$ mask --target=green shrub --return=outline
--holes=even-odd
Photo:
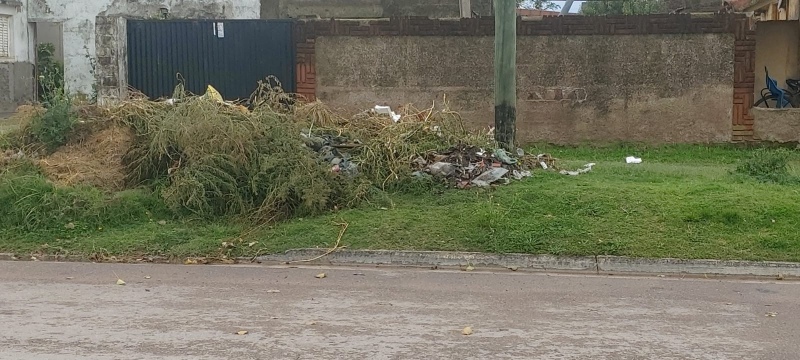
[[[739,163],[735,171],[735,173],[747,176],[762,182],[783,184],[797,182],[797,178],[789,173],[789,161],[792,155],[791,151],[784,149],[758,149],[748,158]]]
[[[70,134],[76,122],[76,117],[73,111],[71,101],[65,97],[51,103],[44,113],[36,116],[32,119],[28,129],[29,133],[34,141],[46,147],[47,151],[52,151],[61,146],[67,143]]]

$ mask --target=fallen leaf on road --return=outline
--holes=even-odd
[[[241,330],[236,332],[236,335],[244,335],[248,334],[248,331],[244,330]]]
[[[75,278],[73,277],[66,277],[67,280],[71,280]]]
[[[473,334],[473,330],[470,326],[466,327],[462,330],[462,335],[468,336]]]
[[[311,321],[306,324],[312,326],[318,324],[314,321]]]
[[[144,279],[151,279],[151,276],[145,276]]]
[[[121,279],[118,279],[116,283],[116,285],[126,285],[126,282]]]
[[[732,303],[731,302],[727,302],[727,303],[724,304],[726,305],[732,305]]]
[[[468,271],[473,271],[475,268],[473,266],[469,265],[470,266],[467,266],[465,270]]]
[[[207,258],[203,257],[189,257],[191,258],[187,258],[184,262],[185,265],[191,265],[206,264],[209,262]]]
[[[764,315],[767,317],[776,317],[778,313],[776,312],[768,312]]]
[[[280,293],[280,290],[272,289],[270,290],[265,291],[268,293]]]
[[[315,277],[319,279],[325,278],[328,276],[324,273],[319,273],[321,274],[317,274]]]

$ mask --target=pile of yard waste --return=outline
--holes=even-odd
[[[113,106],[70,105],[65,138],[57,147],[46,147],[37,141],[36,127],[24,125],[6,138],[23,139],[3,149],[0,171],[25,158],[35,163],[50,180],[59,185],[89,185],[111,192],[143,185],[158,191],[165,203],[178,212],[206,216],[244,215],[259,221],[270,221],[351,206],[367,198],[375,192],[418,181],[441,182],[458,188],[487,187],[529,177],[535,168],[553,169],[556,161],[546,154],[526,154],[520,149],[508,152],[495,146],[491,131],[475,132],[468,130],[458,113],[436,106],[421,110],[406,106],[396,113],[387,107],[378,106],[351,117],[340,116],[320,102],[303,102],[264,82],[248,101],[249,107],[224,101],[212,87],[205,95],[187,94],[179,85],[172,98],[165,101],[152,101],[140,96]],[[32,112],[31,122],[42,121],[39,117],[59,118],[48,111]]]

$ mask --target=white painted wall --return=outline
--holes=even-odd
[[[22,0],[22,6],[13,6],[0,4],[0,15],[11,15],[11,35],[12,57],[4,59],[0,58],[0,62],[33,62],[35,57],[33,46],[33,30],[29,26],[27,20],[27,10],[25,4],[26,0]]]
[[[39,21],[61,22],[64,36],[64,53],[65,83],[70,92],[92,94],[92,86],[95,82],[92,65],[96,58],[95,43],[95,20],[98,15],[107,16],[120,16],[134,18],[152,18],[158,15],[160,6],[168,8],[172,17],[191,18],[195,17],[239,19],[258,19],[260,15],[260,0],[28,0],[28,17],[30,22]],[[208,11],[213,12],[214,16],[209,16]]]

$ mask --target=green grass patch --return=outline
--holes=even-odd
[[[375,207],[349,210],[328,216],[290,221],[264,233],[264,241],[277,251],[297,247],[330,246],[339,230],[332,223],[343,220],[350,224],[343,243],[353,249],[376,249],[450,250],[567,255],[617,255],[626,256],[800,261],[800,187],[739,179],[730,174],[737,164],[752,157],[753,150],[724,146],[719,147],[679,146],[648,148],[617,146],[601,149],[579,148],[539,147],[533,151],[548,152],[561,159],[563,165],[578,167],[588,161],[597,162],[594,172],[572,178],[551,172],[537,172],[534,178],[490,191],[448,191],[440,195],[398,195],[393,197],[394,206],[385,210]],[[642,156],[645,162],[637,165],[623,164],[626,155]],[[789,161],[797,163],[798,153],[790,152]]]
[[[247,255],[306,247],[331,247],[336,240],[341,220],[350,224],[341,243],[352,249],[450,250],[567,255],[620,255],[625,256],[800,261],[800,187],[794,183],[761,181],[735,172],[760,154],[757,150],[727,146],[684,146],[650,147],[623,145],[604,148],[536,146],[531,152],[548,152],[559,159],[563,168],[578,168],[588,161],[597,163],[592,172],[575,177],[539,171],[532,178],[488,190],[445,190],[429,184],[414,184],[395,194],[373,194],[368,202],[356,208],[292,220],[255,229],[230,219],[198,220],[174,215],[155,191],[137,189],[108,195],[91,188],[57,188],[49,183],[32,168],[20,168],[0,174],[0,203],[7,204],[0,209],[0,250],[21,253],[103,254],[119,256],[160,255],[180,257],[192,256]],[[786,176],[798,176],[799,152],[785,150]],[[629,165],[623,162],[628,154],[644,158],[643,164]],[[234,247],[226,248],[220,244],[233,241]]]

